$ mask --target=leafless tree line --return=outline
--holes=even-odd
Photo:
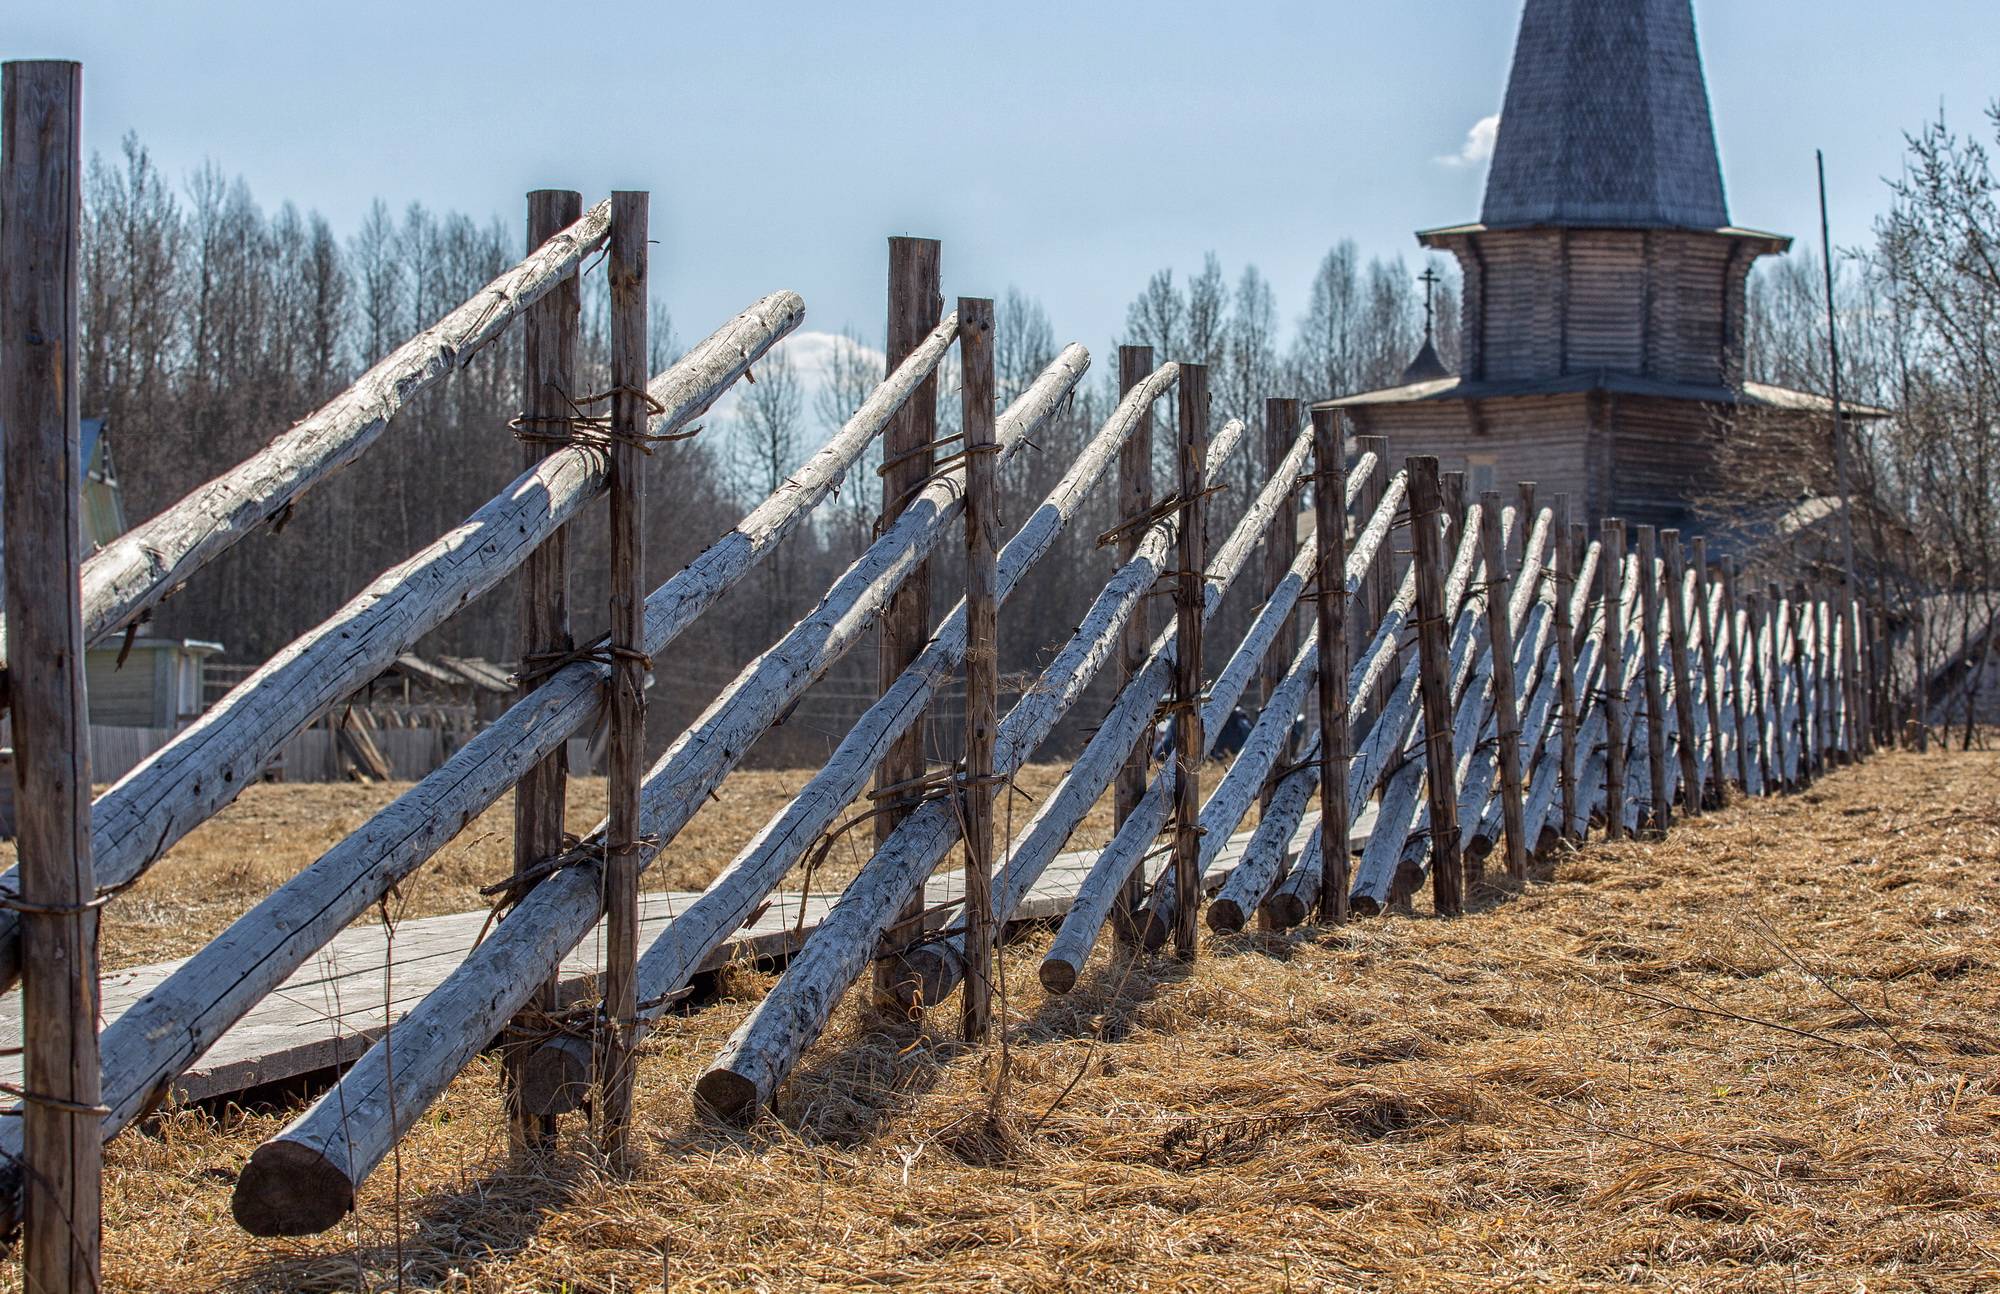
[[[1891,411],[1891,417],[1857,417],[1845,423],[1859,583],[1872,602],[1888,609],[1903,643],[1898,657],[1907,686],[1922,678],[1931,714],[1956,718],[1968,743],[1982,707],[1981,684],[2000,605],[2000,391],[1994,344],[2000,340],[2000,184],[1981,139],[1953,131],[1941,119],[1908,136],[1904,173],[1889,184],[1891,200],[1869,246],[1836,252],[1834,298],[1843,390],[1849,400]],[[1712,513],[1838,578],[1840,516],[1809,501],[1837,499],[1831,420],[1778,413],[1743,419],[1724,445],[1725,464]],[[1752,376],[1817,393],[1832,389],[1824,262],[1807,252],[1774,263],[1754,280],[1747,357]],[[2000,137],[2000,103],[1987,112],[1987,126]],[[1818,525],[1783,524],[1814,516]]]
[[[208,164],[180,183],[164,176],[135,137],[114,156],[92,158],[86,184],[82,373],[87,413],[107,416],[129,519],[147,517],[248,455],[343,388],[364,368],[517,260],[525,248],[519,225],[378,202],[344,239],[319,214],[261,207],[244,181]],[[238,547],[157,610],[153,631],[222,641],[228,660],[259,661],[339,607],[372,577],[459,523],[519,473],[521,452],[506,426],[520,406],[520,349],[512,334],[406,411],[384,444],[306,500],[278,533]],[[1211,365],[1216,421],[1242,415],[1257,429],[1266,395],[1312,397],[1395,381],[1421,338],[1421,297],[1401,262],[1361,265],[1351,243],[1331,250],[1304,295],[1308,307],[1287,340],[1270,284],[1251,266],[1229,288],[1213,255],[1182,285],[1164,269],[1134,299],[1121,340],[1152,345],[1160,359],[1198,359]],[[731,524],[747,501],[767,495],[883,378],[880,347],[850,330],[806,374],[782,346],[700,437],[659,448],[649,462],[648,562],[663,578]],[[819,519],[701,622],[657,672],[653,731],[661,742],[684,725],[740,665],[794,620],[871,537],[880,500],[879,450],[861,463]],[[1003,618],[1003,670],[1032,675],[1086,608],[1113,561],[1093,540],[1112,524],[1113,491],[1105,489],[1010,602]],[[1045,495],[1117,400],[1116,368],[1107,351],[1068,407],[1003,474],[1005,515],[1016,522]],[[793,763],[825,754],[874,689],[873,660],[846,661],[759,748],[760,762]],[[1011,401],[1061,349],[1041,303],[1011,288],[996,304],[999,399]],[[509,584],[461,612],[419,649],[511,660],[516,652],[516,595]],[[572,601],[580,639],[603,627],[605,538],[593,512],[571,527]],[[608,359],[604,273],[586,272],[579,395],[602,387]],[[1219,537],[1261,477],[1261,436],[1251,436],[1211,522]],[[955,359],[939,375],[941,435],[957,430],[959,396]],[[677,353],[671,317],[656,305],[651,334],[655,372]],[[1156,434],[1162,492],[1172,467],[1173,411],[1163,405]],[[950,545],[934,560],[939,591],[963,587]],[[937,754],[949,756],[957,740],[947,697],[936,725]],[[1455,308],[1439,301],[1440,342],[1449,357],[1455,343]],[[1247,604],[1224,609],[1232,624],[1255,609]]]

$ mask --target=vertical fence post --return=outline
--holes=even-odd
[[[1677,734],[1677,753],[1683,787],[1683,805],[1689,817],[1699,817],[1702,811],[1705,774],[1696,728],[1694,685],[1697,675],[1692,656],[1685,592],[1687,584],[1682,544],[1678,530],[1668,529],[1660,532],[1664,557],[1669,643],[1669,665],[1672,675]]]
[[[1648,525],[1637,526],[1642,604],[1642,667],[1645,692],[1650,789],[1654,829],[1662,834],[1671,826],[1671,808],[1668,802],[1664,720],[1665,704],[1662,669],[1658,648],[1661,619],[1661,584],[1663,577],[1658,565],[1654,527]],[[1677,603],[1677,591],[1671,599]]]
[[[1492,663],[1492,689],[1501,786],[1507,866],[1510,877],[1518,881],[1526,879],[1527,867],[1520,746],[1520,716],[1513,669],[1514,648],[1509,617],[1509,579],[1501,530],[1501,495],[1496,491],[1486,491],[1481,494],[1480,541],[1487,568],[1486,613]],[[1523,508],[1531,506],[1533,486],[1522,485]],[[1517,519],[1517,529],[1525,528],[1525,522]]]
[[[1150,407],[1142,413],[1120,451],[1118,520],[1125,521],[1141,515],[1153,507],[1153,414]],[[1150,729],[1130,752],[1117,774],[1114,792],[1114,831],[1122,827],[1147,790],[1154,737]],[[1151,597],[1141,597],[1133,609],[1120,636],[1118,679],[1121,687],[1145,665],[1151,639]],[[1138,940],[1137,915],[1145,893],[1144,869],[1135,868],[1127,878],[1114,905],[1111,919],[1116,943],[1132,946]],[[1119,349],[1119,378],[1121,398],[1155,370],[1152,347],[1123,345]],[[1132,559],[1143,536],[1143,530],[1134,526],[1120,533],[1116,557],[1120,566]]]
[[[1276,473],[1300,430],[1301,402],[1296,399],[1272,397],[1265,401],[1264,444],[1264,469],[1267,479]],[[1267,535],[1264,550],[1264,588],[1270,591],[1286,578],[1298,550],[1297,505],[1289,499]],[[1288,617],[1269,645],[1261,665],[1261,699],[1266,706],[1282,679],[1296,649],[1295,617]],[[1268,777],[1258,796],[1260,807],[1267,806],[1276,780]],[[1286,765],[1297,755],[1288,736],[1279,761]]]
[[[1465,473],[1461,471],[1440,471],[1439,476],[1440,505],[1445,515],[1446,528],[1441,557],[1444,568],[1448,569],[1464,538],[1463,529],[1467,505],[1465,497]],[[1449,617],[1456,617],[1457,607],[1444,607],[1444,614]],[[1450,631],[1447,627],[1446,634],[1448,640]]]
[[[1532,481],[1517,482],[1517,498],[1519,510],[1511,559],[1513,569],[1518,571],[1524,566],[1530,534],[1536,515],[1536,503],[1537,485]],[[1555,533],[1558,546],[1564,537],[1558,529]]]
[[[1433,900],[1439,916],[1457,916],[1462,909],[1462,885],[1456,803],[1446,611],[1444,604],[1445,575],[1439,521],[1443,503],[1437,458],[1415,455],[1406,460],[1416,578],[1420,697],[1423,715],[1432,854]]]
[[[1846,663],[1851,701],[1851,755],[1858,760],[1870,754],[1873,740],[1873,700],[1868,666],[1869,658],[1864,630],[1864,616],[1861,601],[1850,587],[1845,592],[1842,603],[1842,615],[1846,630]]]
[[[1601,524],[1600,570],[1605,627],[1603,635],[1603,702],[1606,718],[1605,838],[1616,839],[1623,835],[1628,733],[1623,657],[1623,575],[1627,546],[1622,519],[1605,517]]]
[[[1708,755],[1713,803],[1722,803],[1728,779],[1725,769],[1724,734],[1721,718],[1723,679],[1718,676],[1718,665],[1725,658],[1719,642],[1724,629],[1721,611],[1711,614],[1711,593],[1705,537],[1696,536],[1691,542],[1694,573],[1697,622],[1701,629],[1701,645],[1698,657],[1700,675],[1706,686],[1705,705],[1709,728]]]
[[[16,61],[4,66],[4,119],[0,121],[0,426],[4,426],[4,519],[6,643],[12,706],[17,851],[22,912],[23,1118],[25,1156],[23,1287],[37,1292],[98,1289],[101,1228],[101,1138],[97,892],[90,837],[90,777],[81,600],[78,245],[81,216],[81,64],[61,61]]]
[[[1346,469],[1338,416],[1333,410],[1312,410],[1316,470],[1314,481],[1315,539],[1317,546],[1317,692],[1321,771],[1319,792],[1321,810],[1319,911],[1323,921],[1338,923],[1348,918],[1350,837],[1348,794],[1350,759],[1349,705],[1347,695]]]
[[[1735,760],[1738,785],[1747,793],[1752,783],[1750,772],[1750,753],[1751,735],[1746,723],[1744,704],[1745,675],[1742,642],[1747,626],[1739,622],[1736,586],[1737,572],[1735,558],[1729,558],[1722,564],[1722,621],[1727,633],[1723,661],[1728,680],[1733,727],[1736,735]]]
[[[888,299],[885,344],[887,372],[893,372],[942,319],[940,242],[930,239],[892,236],[889,240]],[[882,505],[878,526],[884,529],[897,518],[934,470],[937,429],[937,376],[927,376],[892,418],[883,436]],[[931,631],[931,585],[929,561],[919,564],[892,596],[879,624],[878,690],[886,691],[924,648]],[[911,810],[898,804],[905,788],[925,774],[929,712],[892,744],[877,766],[873,787],[880,800],[873,826],[878,847]],[[902,1002],[896,958],[877,960],[872,977],[876,1000],[886,1006]],[[902,944],[924,911],[921,893],[910,900],[884,937],[885,948]]]
[[[1792,661],[1798,713],[1796,736],[1798,759],[1798,785],[1802,787],[1811,783],[1815,769],[1813,724],[1814,694],[1809,687],[1805,633],[1808,621],[1808,611],[1803,580],[1795,583],[1789,608],[1792,642]]]
[[[994,848],[994,750],[998,724],[997,563],[999,531],[995,426],[994,309],[991,299],[960,298],[958,308],[962,387],[962,423],[966,461],[966,621],[964,757],[965,866],[964,889],[966,971],[961,1009],[962,1037],[970,1043],[984,1040],[990,1028],[993,960],[996,938],[991,889]]]
[[[1386,538],[1362,581],[1364,624],[1355,627],[1367,634],[1373,634],[1393,599],[1396,570],[1395,543]],[[1355,437],[1357,453],[1374,455],[1374,464],[1359,499],[1361,516],[1372,517],[1386,494],[1390,478],[1388,438],[1379,434]],[[1371,696],[1350,698],[1351,705],[1366,710],[1362,722],[1372,722],[1372,716],[1379,714],[1386,703],[1396,670],[1385,671]],[[1352,633],[1349,638],[1356,643],[1366,640]]]
[[[528,308],[523,317],[522,412],[525,427],[547,434],[564,425],[578,392],[575,381],[581,295],[578,277],[572,274]],[[573,650],[567,571],[567,526],[551,535],[521,565],[519,615],[522,695],[539,685],[529,677],[534,663]],[[515,791],[513,867],[517,879],[562,851],[565,821],[568,761],[566,744],[525,772]],[[528,1056],[533,1046],[518,1041],[503,1049],[509,1144],[514,1150],[545,1147],[556,1132],[556,1116],[545,1112],[554,1094],[530,1093]],[[530,253],[582,216],[582,194],[563,190],[538,190],[528,193],[527,243]],[[556,977],[551,977],[532,997],[509,1031],[517,1040],[535,1036],[557,1008]],[[531,468],[556,448],[552,442],[530,438],[522,442],[523,467]]]
[[[1784,679],[1788,671],[1795,673],[1783,652],[1793,618],[1777,582],[1770,581],[1765,590],[1766,611],[1763,618],[1768,627],[1769,643],[1768,683],[1772,717],[1770,733],[1777,780],[1792,788],[1802,785],[1804,780],[1804,757],[1796,730],[1788,730],[1785,722],[1783,698]]]
[[[600,1142],[605,1155],[615,1162],[625,1157],[633,1087],[632,1043],[636,1020],[640,790],[645,764],[644,564],[643,560],[644,440],[647,428],[648,193],[621,190],[613,194],[609,257],[611,390],[609,643],[613,659],[609,694],[608,807],[603,880],[607,930],[600,1065]]]
[[[1569,493],[1563,492],[1555,495],[1554,508],[1556,568],[1555,630],[1557,641],[1560,757],[1559,788],[1562,817],[1560,836],[1571,838],[1576,815],[1578,762],[1577,739],[1578,700],[1574,668],[1576,648],[1572,609],[1574,594],[1577,535],[1571,531]]]
[[[1763,795],[1777,795],[1784,776],[1782,754],[1773,748],[1778,726],[1766,716],[1775,703],[1776,691],[1772,674],[1767,665],[1763,643],[1765,619],[1761,596],[1753,590],[1744,596],[1745,613],[1744,634],[1748,667],[1748,694],[1752,709],[1752,726],[1756,737],[1758,766]],[[1740,577],[1740,571],[1732,564],[1732,578]]]
[[[1202,649],[1207,555],[1205,537],[1205,465],[1209,436],[1209,389],[1206,365],[1182,364],[1179,381],[1178,483],[1182,502],[1175,592],[1177,641],[1174,692],[1176,724],[1173,866],[1175,899],[1174,952],[1182,960],[1192,960],[1196,951],[1196,915],[1200,897],[1198,892],[1200,772],[1206,745],[1201,706],[1203,672]]]

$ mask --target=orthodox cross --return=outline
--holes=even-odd
[[[1440,281],[1440,277],[1433,268],[1427,266],[1424,272],[1419,277],[1425,288],[1425,337],[1427,342],[1433,339],[1433,293],[1435,285]]]

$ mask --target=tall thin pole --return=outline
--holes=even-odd
[[[997,646],[999,520],[995,429],[994,308],[991,299],[959,298],[963,446],[966,458],[966,631],[963,807],[965,816],[965,973],[961,1015],[962,1037],[969,1042],[984,1041],[991,1021],[993,952],[997,943],[991,889],[994,855],[994,755],[997,732],[998,657]]]
[[[23,1070],[21,1096],[25,1157],[23,1288],[34,1291],[96,1290],[100,1282],[102,1119],[98,1033],[98,895],[91,851],[89,758],[81,596],[78,249],[81,218],[81,64],[25,60],[5,64],[0,127],[0,426],[4,426],[5,630],[12,700],[22,945]]]
[[[645,768],[645,712],[643,509],[643,438],[647,428],[648,193],[621,190],[613,194],[609,250],[611,381],[609,644],[613,655],[609,690],[608,805],[603,878],[606,919],[606,960],[598,1069],[600,1145],[607,1158],[617,1163],[625,1157],[633,1087],[633,1042],[637,1021],[638,893],[641,784]]]
[[[1206,365],[1185,363],[1180,367],[1178,464],[1181,507],[1175,587],[1177,630],[1173,699],[1176,715],[1173,869],[1175,901],[1174,954],[1180,960],[1192,960],[1196,953],[1196,914],[1200,897],[1198,889],[1200,770],[1207,743],[1201,707],[1206,551],[1204,519],[1205,467],[1209,437],[1209,385]]]
[[[1148,407],[1121,448],[1119,467],[1119,520],[1125,521],[1145,513],[1153,507],[1153,412]],[[1152,737],[1150,732],[1135,745],[1117,774],[1114,792],[1114,830],[1123,826],[1143,797],[1149,780]],[[1141,598],[1131,612],[1120,638],[1118,679],[1121,689],[1143,667],[1151,644],[1151,598]],[[1137,941],[1136,917],[1147,884],[1143,869],[1135,868],[1120,891],[1111,918],[1115,939],[1123,946]],[[1153,348],[1121,345],[1118,355],[1121,398],[1155,371]],[[1135,555],[1143,533],[1137,526],[1123,529],[1117,548],[1117,565],[1121,567]]]
[[[1346,470],[1338,417],[1332,410],[1312,410],[1316,467],[1314,490],[1319,595],[1317,601],[1317,694],[1321,749],[1321,830],[1319,911],[1323,921],[1342,923],[1348,918],[1348,865],[1351,837],[1347,805],[1350,767],[1347,663],[1346,514]],[[1313,860],[1300,859],[1300,866],[1310,866]]]
[[[1816,150],[1826,300],[1827,343],[1830,365],[1830,392],[1832,407],[1832,438],[1838,490],[1841,498],[1843,525],[1843,566],[1848,589],[1857,589],[1851,488],[1845,441],[1844,412],[1834,293],[1835,280],[1830,239],[1830,228],[1823,151]]]

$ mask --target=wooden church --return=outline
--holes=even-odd
[[[1535,480],[1544,495],[1568,491],[1592,520],[1608,514],[1694,532],[1702,527],[1690,507],[1713,468],[1716,444],[1749,406],[1831,414],[1822,397],[1744,381],[1746,279],[1756,258],[1786,252],[1790,239],[1730,224],[1690,0],[1526,0],[1479,222],[1422,231],[1420,244],[1452,253],[1462,271],[1461,372],[1449,374],[1428,343],[1399,386],[1329,399],[1355,434],[1387,434],[1395,454],[1436,454],[1445,470],[1464,469],[1469,491]]]

